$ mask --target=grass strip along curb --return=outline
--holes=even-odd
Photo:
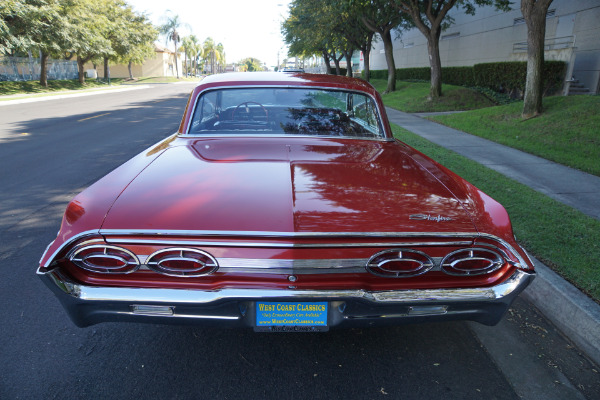
[[[427,155],[466,179],[501,203],[507,210],[511,218],[515,235],[520,243],[532,254],[596,301],[600,303],[600,269],[597,265],[600,254],[600,221],[587,216],[580,212],[482,165],[426,140],[396,125],[391,124],[395,137]]]

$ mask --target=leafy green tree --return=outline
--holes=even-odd
[[[79,75],[79,83],[85,84],[84,70],[84,66],[88,61],[106,54],[113,54],[110,40],[108,38],[111,26],[111,22],[104,10],[108,7],[108,0],[69,0],[67,7],[65,7],[65,12],[68,17],[69,23],[69,51],[77,56],[77,60]]]
[[[131,7],[127,6],[124,17],[126,22],[125,26],[126,30],[121,32],[120,39],[114,46],[119,62],[123,62],[128,64],[129,79],[133,79],[132,68],[132,64],[141,64],[148,58],[153,56],[155,53],[154,41],[158,38],[158,32],[145,14],[139,14],[133,11]]]
[[[50,56],[59,54],[68,41],[68,21],[64,12],[65,0],[15,0],[0,5],[0,30],[4,30],[0,44],[0,52],[8,52],[10,46],[11,51],[21,51],[25,52],[34,51],[39,52],[41,60],[40,82],[41,86],[47,86],[47,61]]]
[[[15,34],[14,23],[15,19],[22,18],[24,13],[22,0],[5,0],[0,3],[0,54],[10,54],[15,48],[19,46],[19,38]]]
[[[211,73],[214,74],[217,70],[217,66],[224,65],[225,61],[224,46],[220,43],[216,44],[214,40],[210,36],[204,40],[202,47],[203,49],[202,53],[205,59],[205,65],[208,64],[211,66]]]
[[[375,32],[367,28],[362,21],[362,10],[359,5],[351,1],[341,0],[328,0],[335,3],[341,14],[341,23],[339,28],[340,32],[344,37],[355,49],[359,49],[364,54],[364,75],[366,80],[370,81],[370,53]],[[350,63],[347,56],[347,65],[350,66]],[[349,66],[349,71],[348,75],[351,76],[351,71]]]
[[[264,70],[263,69],[261,61],[255,58],[251,57],[242,60],[238,63],[240,66],[241,70],[248,72],[260,71]]]
[[[396,70],[393,50],[392,31],[398,29],[402,30],[408,28],[411,24],[407,15],[402,13],[394,12],[394,0],[362,0],[355,3],[359,8],[362,21],[367,28],[373,32],[378,34],[383,41],[385,54],[388,70],[388,80],[386,89],[386,93],[395,91],[396,85]]]
[[[528,54],[526,84],[522,117],[529,118],[536,116],[542,113],[542,76],[544,61],[544,46],[546,22],[546,15],[552,0],[521,0],[521,11],[527,25],[528,33]]]
[[[409,16],[414,24],[427,39],[428,49],[431,71],[431,85],[430,94],[431,98],[436,98],[442,96],[442,79],[441,64],[439,52],[439,41],[441,32],[449,26],[453,21],[447,17],[448,12],[455,6],[461,7],[466,14],[474,15],[476,6],[489,5],[495,5],[497,9],[505,11],[510,10],[510,0],[392,0],[393,5],[402,13]]]
[[[188,74],[190,70],[195,72],[196,68],[195,64],[196,56],[201,48],[197,38],[195,35],[190,35],[183,38],[181,47],[184,54],[184,68]],[[188,68],[187,63],[189,59],[190,65]]]
[[[344,57],[344,53],[351,53],[351,45],[340,32],[341,21],[337,10],[338,2],[331,0],[294,0],[290,5],[289,17],[282,23],[282,32],[289,47],[288,54],[294,56],[304,58],[319,54],[324,57],[327,73],[331,73],[330,62],[332,59],[336,67],[336,74],[340,73],[340,60]]]

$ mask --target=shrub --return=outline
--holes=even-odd
[[[520,98],[523,94],[525,89],[527,62],[496,62],[494,63],[484,63],[461,67],[442,67],[442,79],[443,83],[469,87],[488,88],[497,92]],[[561,89],[567,68],[567,63],[560,61],[545,61],[543,72],[543,86],[545,95],[553,94]],[[421,67],[417,68],[396,69],[396,80],[427,81],[431,80],[429,67]],[[387,79],[387,70],[371,70],[371,79]]]

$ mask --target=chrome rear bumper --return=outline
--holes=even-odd
[[[491,326],[498,323],[514,299],[535,278],[535,273],[518,270],[504,282],[495,286],[482,288],[376,291],[354,290],[319,290],[225,289],[210,291],[178,289],[104,287],[86,286],[71,281],[58,270],[46,271],[39,269],[38,274],[49,288],[55,293],[75,324],[82,327],[102,322],[119,321],[192,324],[228,327],[253,327],[256,318],[254,305],[256,301],[329,301],[328,324],[330,328],[385,325],[431,321],[472,320]]]

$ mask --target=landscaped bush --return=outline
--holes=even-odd
[[[464,67],[442,67],[442,77],[443,83],[467,87],[476,86],[474,78],[474,74],[473,67],[468,66]]]
[[[462,67],[442,67],[442,83],[471,87],[479,87],[488,88],[500,93],[504,93],[514,97],[522,97],[525,89],[527,62],[498,62],[494,63],[485,63]],[[544,95],[554,94],[561,89],[566,71],[567,63],[560,61],[545,61],[543,73]],[[421,67],[419,68],[396,69],[396,80],[415,80],[430,81],[430,67]],[[371,79],[387,79],[387,69],[385,70],[371,70]]]
[[[430,67],[419,67],[417,68],[412,68],[396,69],[396,80],[423,80],[427,81],[430,80]],[[387,79],[387,72],[384,78]]]
[[[475,82],[475,86],[487,87],[498,92],[510,94],[513,97],[522,97],[525,89],[527,66],[527,62],[498,62],[496,63],[489,63],[477,64],[473,66],[473,73]],[[562,84],[566,70],[566,63],[561,61],[545,61],[542,74],[543,78],[543,86],[545,94],[553,94],[562,88]]]

